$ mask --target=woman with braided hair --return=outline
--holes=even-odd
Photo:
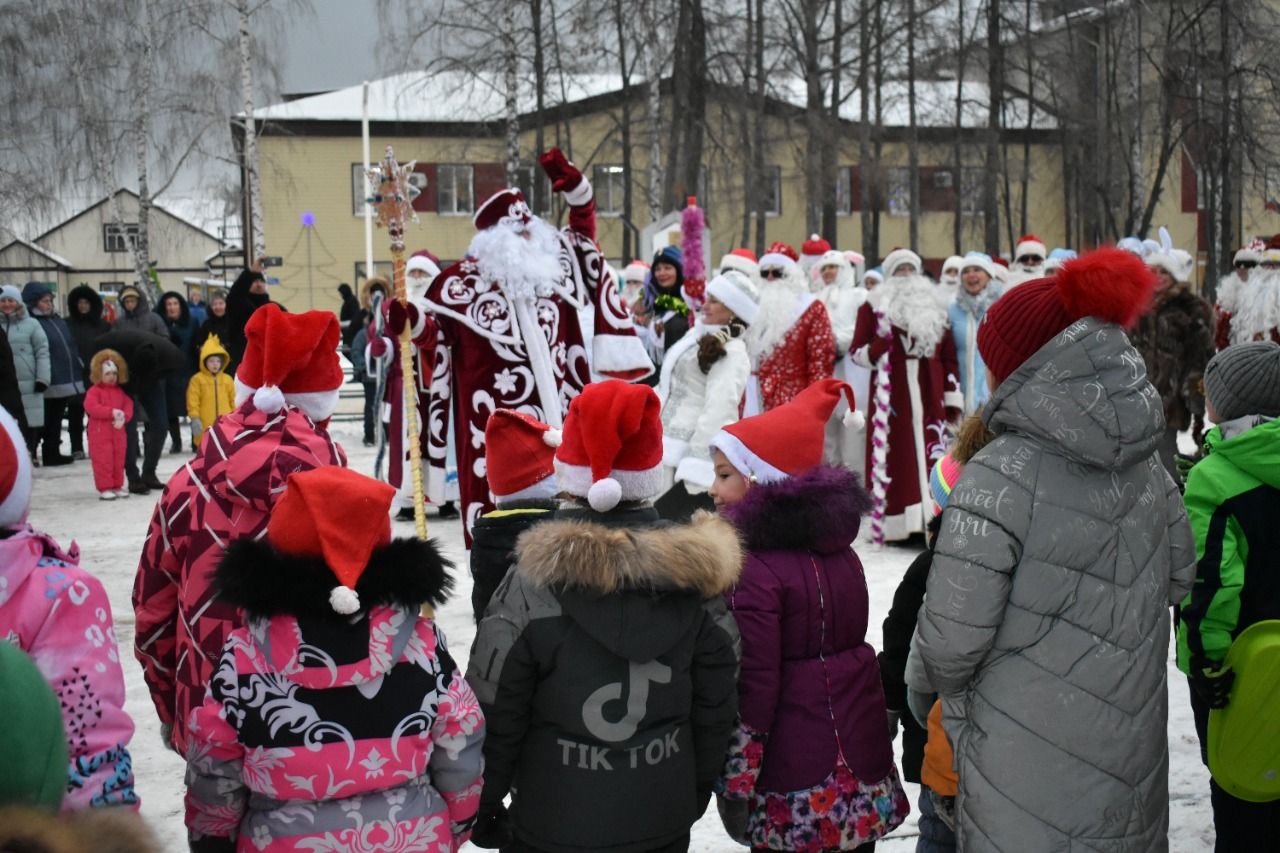
[[[714,477],[709,448],[710,439],[722,428],[738,421],[751,367],[743,335],[748,325],[755,320],[758,309],[758,290],[749,276],[737,271],[727,271],[713,278],[706,286],[706,299],[695,325],[668,350],[663,362],[657,390],[663,404],[662,413],[665,469],[669,488],[655,506],[664,518],[686,521],[696,509],[713,509],[713,503],[706,493]]]

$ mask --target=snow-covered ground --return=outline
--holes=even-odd
[[[81,563],[103,581],[111,600],[127,685],[127,707],[138,726],[131,748],[143,815],[161,839],[165,851],[186,850],[182,811],[184,761],[160,745],[159,728],[140,669],[132,654],[134,623],[130,600],[133,579],[149,519],[158,494],[112,502],[98,501],[88,461],[68,467],[37,470],[31,518],[34,525],[51,533],[64,546],[76,539],[82,551]],[[1210,850],[1213,839],[1207,772],[1200,762],[1184,677],[1175,669],[1171,657],[1169,666],[1170,700],[1170,849],[1176,853]],[[470,583],[459,521],[431,523],[430,534],[439,539],[458,565],[456,595],[437,615],[456,655],[464,659],[474,634],[469,605]],[[880,624],[891,603],[894,589],[916,552],[891,546],[876,554],[863,544],[857,547],[866,568],[872,612],[869,642],[880,647]],[[743,850],[725,836],[713,806],[694,829],[691,850],[701,853],[732,853]],[[361,445],[358,424],[344,423],[334,425],[334,435],[349,454],[351,467],[370,474],[374,453]],[[902,828],[876,847],[880,851],[906,851],[915,849],[915,813]],[[159,473],[163,481],[189,457],[165,455]],[[412,535],[412,525],[400,524],[396,535]],[[915,785],[908,785],[913,812],[918,792]]]

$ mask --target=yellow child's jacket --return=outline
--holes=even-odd
[[[234,378],[227,374],[230,361],[229,354],[216,335],[211,334],[201,348],[198,373],[191,378],[187,391],[187,416],[200,422],[201,428],[194,440],[198,446],[205,430],[209,428],[217,417],[233,410],[235,406]],[[215,376],[206,365],[207,358],[219,354],[223,359],[222,369]]]

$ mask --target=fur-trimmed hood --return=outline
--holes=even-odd
[[[372,292],[373,287],[380,286],[388,296],[392,293],[392,288],[389,282],[384,277],[378,276],[374,276],[369,278],[361,285],[360,289],[359,300],[362,307],[366,310],[372,310],[373,305]]]
[[[102,318],[104,307],[103,300],[97,290],[87,285],[78,285],[69,292],[67,298],[68,312],[65,319],[68,323],[92,325],[98,323]],[[76,308],[76,304],[81,298],[89,301],[90,309],[87,314],[80,314]]]
[[[706,599],[717,600],[737,582],[743,562],[743,551],[733,527],[714,515],[699,513],[690,524],[640,528],[612,526],[594,520],[558,518],[539,523],[519,538],[516,548],[518,580],[539,589],[550,590],[563,612],[577,627],[613,653],[633,662],[651,661],[678,646],[703,617]]]
[[[329,605],[330,591],[340,583],[322,558],[285,555],[263,540],[238,540],[228,548],[215,572],[215,585],[221,599],[244,609],[248,616],[265,618],[280,615],[343,620]],[[446,601],[453,585],[449,572],[454,566],[442,553],[435,540],[397,539],[375,549],[355,588],[365,612],[377,606],[394,606],[416,611],[426,601],[438,606]]]
[[[118,375],[118,384],[126,384],[129,380],[128,365],[123,356],[115,350],[109,348],[101,350],[94,354],[90,362],[90,378],[92,383],[96,385],[102,383],[102,366],[108,359],[116,364]]]
[[[19,806],[0,807],[0,850],[39,851],[43,853],[79,853],[88,849],[100,853],[152,853],[161,849],[140,814],[121,808],[90,808],[66,814],[54,815]]]
[[[742,548],[732,526],[710,513],[698,513],[688,525],[655,526],[647,529],[609,527],[593,521],[554,519],[537,525],[519,538],[516,550],[520,573],[539,587],[572,588],[602,596],[626,589],[671,590],[695,592],[705,598],[723,593],[735,584],[742,565]]]
[[[754,483],[741,501],[724,507],[723,513],[738,528],[749,551],[802,550],[825,554],[848,548],[857,536],[862,515],[870,510],[872,503],[857,474],[840,466],[820,465],[797,476],[771,484]]]

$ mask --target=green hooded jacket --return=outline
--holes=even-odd
[[[1210,660],[1222,661],[1237,634],[1257,621],[1280,618],[1280,421],[1251,416],[1216,426],[1205,438],[1207,456],[1194,466],[1187,477],[1184,500],[1196,543],[1198,565],[1194,588],[1178,607],[1177,665],[1185,674],[1193,656],[1201,655]]]

